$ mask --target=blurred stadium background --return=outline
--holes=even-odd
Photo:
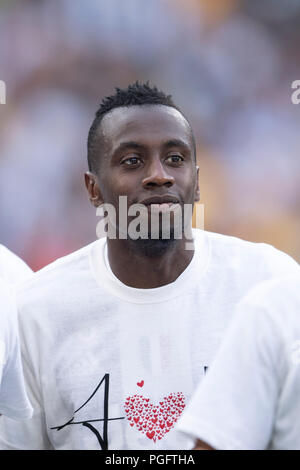
[[[269,242],[300,260],[300,107],[291,103],[291,82],[300,78],[300,0],[134,0],[28,0],[24,1],[0,0],[0,79],[7,83],[7,105],[0,105],[0,241],[25,259],[34,270],[96,239],[96,215],[88,200],[84,185],[83,173],[86,169],[86,141],[88,130],[101,98],[112,92],[115,86],[124,86],[137,79],[148,80],[172,95],[192,123],[197,138],[202,201],[205,205],[205,229],[237,236],[250,240]]]

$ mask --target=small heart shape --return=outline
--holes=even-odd
[[[139,382],[137,382],[137,384],[139,387],[143,387],[144,383],[144,380],[143,380]]]
[[[154,435],[155,435],[155,431],[151,431],[153,432],[147,432],[146,435],[149,439],[153,439]]]

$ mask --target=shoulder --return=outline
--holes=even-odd
[[[235,266],[243,264],[245,271],[251,266],[258,270],[261,269],[271,274],[283,276],[295,275],[296,276],[300,274],[300,268],[298,264],[292,257],[270,245],[265,243],[257,243],[244,240],[237,237],[210,232],[204,232],[209,244],[212,257],[216,260],[222,260],[230,265]],[[194,230],[193,233],[197,234],[202,230]]]
[[[8,283],[16,284],[25,280],[32,276],[33,274],[32,270],[29,267],[23,260],[4,246],[0,244],[0,276],[5,279]]]
[[[26,265],[26,263],[20,258],[6,247],[4,245],[0,244],[0,259],[9,259],[21,264]]]
[[[298,299],[300,300],[300,274],[297,276],[292,276],[284,277],[280,279],[269,280],[261,283],[257,286],[248,294],[246,299],[250,300],[254,299],[259,301],[266,296],[270,297],[275,294],[280,298],[287,294],[291,295],[292,294]]]

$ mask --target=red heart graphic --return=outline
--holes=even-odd
[[[137,382],[137,384],[139,387],[143,387],[144,383],[144,380],[140,381],[142,382]]]
[[[181,392],[176,393],[171,393],[168,397],[164,397],[163,401],[159,402],[162,407],[158,408],[157,404],[152,404],[149,398],[144,397],[141,395],[135,395],[126,399],[130,406],[126,405],[124,408],[128,421],[134,420],[130,424],[131,426],[135,425],[138,430],[145,434],[148,438],[154,442],[161,438],[172,429],[183,411],[185,398]],[[142,422],[144,426],[140,426]]]

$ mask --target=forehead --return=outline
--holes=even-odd
[[[187,121],[181,113],[174,108],[162,105],[139,105],[135,106],[116,108],[107,114],[103,119],[101,125],[101,131],[102,137],[106,143],[113,150],[119,146],[123,141],[136,141],[145,144],[158,144],[175,138],[183,140],[186,144],[192,148],[191,130]]]

